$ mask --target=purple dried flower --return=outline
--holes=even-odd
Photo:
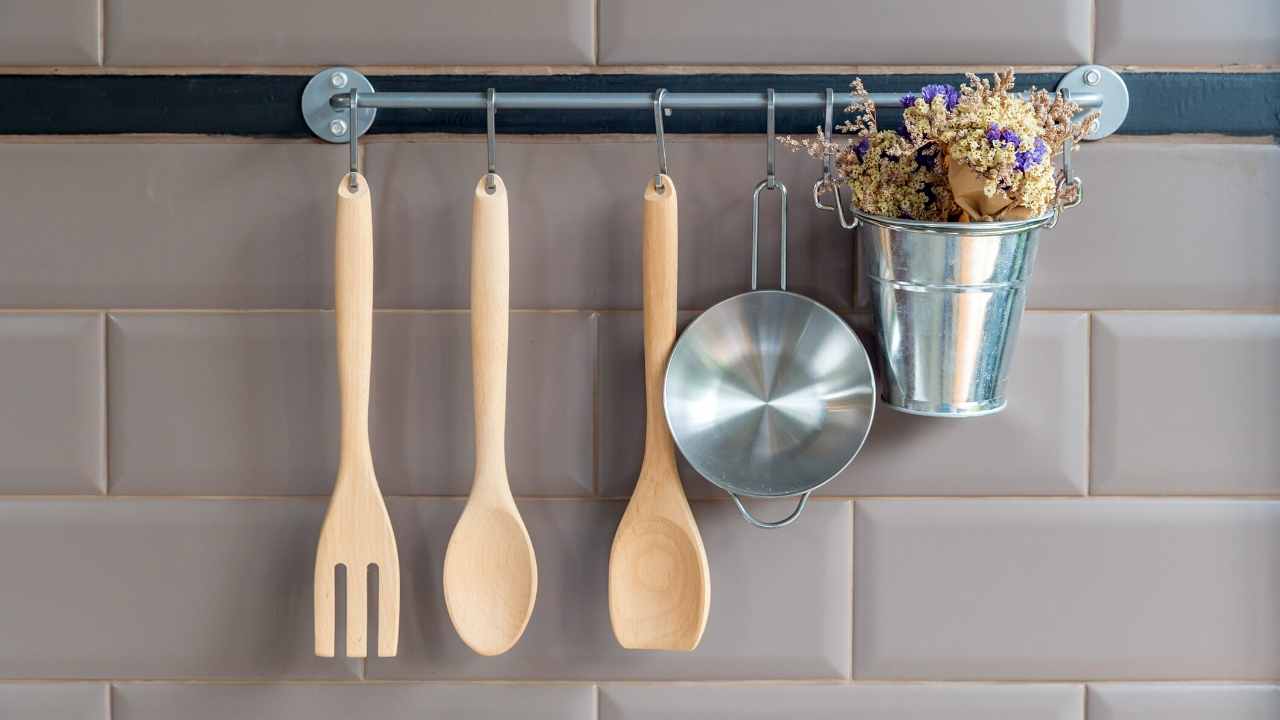
[[[945,98],[945,107],[948,111],[953,110],[958,105],[959,99],[959,92],[957,88],[953,86],[945,84],[931,84],[923,87],[921,93],[926,103],[931,103],[935,97],[941,96]]]
[[[1021,142],[1019,136],[1011,130],[1006,129],[1002,130],[995,123],[991,123],[985,135],[988,140],[994,144],[998,142],[1006,143],[1016,148]]]
[[[907,108],[912,107],[917,99],[918,99],[916,95],[908,94],[901,97],[899,102],[902,108]]]
[[[1031,150],[1025,151],[1020,151],[1015,153],[1015,167],[1019,172],[1024,172],[1044,161],[1048,154],[1048,146],[1042,139],[1037,138]]]
[[[854,147],[855,153],[860,161],[861,161],[869,150],[869,138],[863,137]]]

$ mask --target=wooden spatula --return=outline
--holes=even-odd
[[[396,540],[374,472],[368,432],[372,332],[373,259],[370,193],[365,177],[357,175],[358,189],[350,191],[347,177],[342,178],[337,195],[335,267],[337,349],[341,407],[340,457],[337,478],[318,543],[315,568],[315,651],[318,656],[331,657],[335,654],[335,571],[338,564],[346,567],[346,657],[367,656],[367,573],[370,566],[378,567],[378,656],[396,656],[399,630],[400,578]]]
[[[475,419],[475,469],[472,491],[447,547],[444,569],[444,594],[449,615],[461,639],[478,654],[489,656],[504,653],[520,639],[530,618],[537,592],[537,568],[533,546],[509,488],[505,457],[505,434],[509,309],[509,237],[507,193],[503,181],[494,174],[494,194],[488,194],[484,177],[476,185],[472,214],[471,317]]]
[[[621,646],[632,649],[693,650],[698,645],[707,623],[710,601],[709,567],[704,547],[678,475],[674,444],[664,418],[662,394],[665,367],[676,337],[677,311],[677,200],[674,182],[663,174],[663,191],[657,191],[651,179],[644,196],[643,223],[643,271],[646,414],[645,448],[638,481],[614,539],[609,565],[609,605],[613,630]]]

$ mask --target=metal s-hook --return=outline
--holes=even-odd
[[[776,142],[775,133],[775,91],[772,87],[766,90],[767,120],[767,172],[766,181],[768,189],[775,189],[776,185],[775,166],[775,146]]]
[[[848,231],[858,227],[859,219],[855,216],[852,221],[847,219],[841,199],[839,187],[834,180],[833,173],[833,155],[824,147],[823,158],[823,176],[813,185],[813,200],[816,207],[822,210],[836,212],[841,226]],[[832,143],[834,103],[834,92],[829,87],[826,91],[824,126],[823,130],[825,143]],[[821,197],[823,191],[828,189],[832,192],[835,206],[828,206],[822,202]]]
[[[830,144],[833,131],[834,91],[830,88],[826,88],[825,93],[824,141]],[[823,167],[824,179],[830,180],[832,173],[832,157],[831,153],[824,151],[823,156]]]
[[[660,88],[654,93],[653,106],[655,125],[655,132],[658,155],[658,173],[654,179],[654,189],[660,192],[664,189],[662,177],[668,174],[668,164],[664,134],[664,121],[662,103],[663,98],[667,91],[665,88]]]
[[[359,90],[354,87],[350,91],[349,119],[348,124],[349,146],[349,190],[354,192],[359,189],[358,174],[359,170],[358,157],[358,131],[357,118]]]
[[[496,104],[496,92],[495,88],[488,88],[486,99],[487,164],[486,185],[486,191],[491,194],[496,192]]]

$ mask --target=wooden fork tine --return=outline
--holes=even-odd
[[[367,657],[367,626],[368,622],[367,601],[367,566],[353,562],[347,566],[347,598],[346,657]]]
[[[400,582],[398,561],[378,565],[379,586],[378,591],[378,657],[392,657],[397,654],[399,630],[399,612]]]
[[[315,654],[321,657],[335,657],[335,625],[336,619],[335,568],[332,564],[316,562],[314,585],[314,606]]]

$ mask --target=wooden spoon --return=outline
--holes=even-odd
[[[677,313],[677,200],[674,182],[663,174],[663,191],[657,191],[651,179],[644,194],[643,225],[643,268],[646,417],[645,448],[638,481],[614,539],[609,566],[609,608],[614,634],[623,647],[631,649],[695,650],[706,627],[710,604],[709,568],[704,546],[678,476],[674,444],[664,417],[662,394],[665,367],[676,337]]]
[[[505,458],[505,427],[509,310],[509,236],[507,191],[501,179],[494,174],[495,192],[488,194],[484,177],[476,185],[472,214],[471,317],[475,419],[475,471],[472,492],[450,540],[444,561],[444,599],[452,622],[463,641],[477,653],[488,656],[504,653],[519,640],[531,616],[537,591],[537,568],[533,546],[509,488]]]

